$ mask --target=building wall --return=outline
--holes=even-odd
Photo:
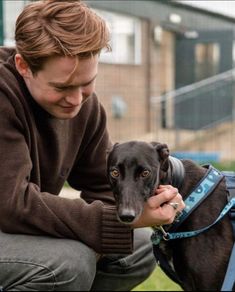
[[[174,79],[175,68],[174,65],[175,64],[174,57],[174,51],[175,37],[174,33],[163,30],[161,39],[160,43],[156,44],[152,39],[151,44],[151,80],[150,84],[151,88],[151,93],[150,98],[158,97],[167,92],[175,88]],[[160,103],[150,112],[154,114],[151,117],[151,130],[157,131],[156,130],[163,127],[164,119],[162,112],[164,106]],[[165,105],[166,115],[166,122],[165,126],[169,127],[173,127],[173,107],[172,100]]]
[[[126,140],[128,138],[132,138],[144,135],[146,133],[148,120],[148,95],[147,97],[148,89],[148,70],[149,70],[147,58],[148,58],[147,52],[148,46],[148,27],[147,22],[143,21],[142,24],[142,63],[139,65],[128,65],[114,64],[116,65],[100,63],[96,89],[97,93],[107,112],[108,122],[108,126],[111,136],[114,141]],[[127,106],[126,112],[122,118],[116,118],[113,116],[112,105],[112,99],[116,96],[121,96]]]
[[[106,109],[108,121],[108,126],[111,137],[114,141],[121,141],[125,140],[146,138],[151,131],[162,127],[162,122],[161,105],[155,108],[153,115],[151,108],[151,98],[162,94],[174,88],[174,33],[163,31],[160,43],[156,44],[152,36],[152,26],[148,21],[142,19],[142,65],[116,65],[100,63],[99,74],[97,80],[97,91],[99,98]],[[127,110],[123,118],[118,119],[113,116],[112,107],[112,98],[116,96],[121,96],[127,105]],[[171,128],[173,121],[173,108],[172,101],[167,104],[167,126]]]

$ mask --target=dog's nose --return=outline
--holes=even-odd
[[[136,217],[135,211],[130,209],[125,209],[120,212],[119,210],[119,217],[122,222],[127,223],[132,223]]]

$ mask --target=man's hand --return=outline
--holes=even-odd
[[[156,195],[149,198],[145,204],[143,211],[141,215],[133,224],[133,228],[145,227],[149,226],[162,225],[169,224],[173,222],[177,213],[182,211],[185,207],[185,203],[182,199],[182,196],[178,193],[178,189],[170,185],[160,185],[156,191]]]

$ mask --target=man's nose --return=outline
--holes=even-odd
[[[71,90],[67,93],[67,94],[65,98],[66,102],[68,102],[70,104],[75,106],[76,105],[80,105],[82,103],[83,99],[83,94],[81,89],[79,88]]]
[[[67,95],[67,97],[65,98],[67,102],[74,105],[78,105],[82,103],[87,97],[91,95],[93,91],[93,87],[91,86],[88,86],[84,87],[80,87],[76,89],[71,90]]]

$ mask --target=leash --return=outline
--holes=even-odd
[[[177,218],[170,226],[168,232],[165,231],[162,226],[153,227],[154,231],[155,231],[152,236],[152,241],[154,245],[157,245],[162,239],[167,240],[176,239],[195,236],[202,232],[206,231],[208,229],[218,222],[232,207],[230,203],[227,204],[223,210],[220,215],[215,222],[208,226],[199,230],[190,232],[179,232],[177,233],[171,232],[176,230],[187,218],[213,191],[224,177],[225,176],[211,165],[207,165],[203,167],[209,168],[208,169],[204,177],[202,178],[194,189],[184,201],[186,206],[182,212]]]
[[[177,232],[169,233],[171,232],[166,232],[162,226],[157,227],[153,227],[155,228],[155,232],[153,233],[151,238],[152,242],[154,245],[158,245],[162,239],[166,240],[166,241],[175,239],[179,239],[197,236],[198,235],[203,232],[207,231],[209,229],[217,223],[234,207],[235,207],[235,198],[232,198],[227,204],[221,212],[216,220],[211,224],[201,229],[193,231],[181,232]]]
[[[169,264],[164,254],[160,251],[159,244],[163,238],[166,241],[175,239],[179,239],[196,236],[203,232],[207,231],[209,229],[217,223],[230,211],[229,215],[233,217],[232,226],[233,224],[234,236],[235,238],[235,175],[231,172],[229,177],[228,172],[220,172],[216,169],[210,165],[205,165],[204,167],[208,168],[207,174],[203,177],[195,188],[185,200],[186,207],[181,214],[170,227],[167,233],[162,226],[155,227],[151,238],[152,242],[155,246],[154,251],[155,256],[158,261],[166,274],[174,281],[181,285],[183,284],[174,270]],[[226,178],[226,184],[230,195],[227,204],[221,212],[218,217],[213,223],[208,226],[201,229],[195,231],[185,232],[168,232],[174,230],[175,231],[197,207],[201,204],[203,200],[209,196],[224,177]],[[222,289],[222,291],[228,291],[232,289],[234,283],[235,257],[235,244],[234,244]],[[177,163],[172,164],[178,166],[176,182],[182,182],[183,177],[179,178],[179,174],[183,171],[179,169],[183,167],[183,165],[181,166]],[[233,184],[230,182],[233,178]],[[234,195],[232,198],[231,193],[233,193]],[[181,164],[183,163],[179,160]]]

